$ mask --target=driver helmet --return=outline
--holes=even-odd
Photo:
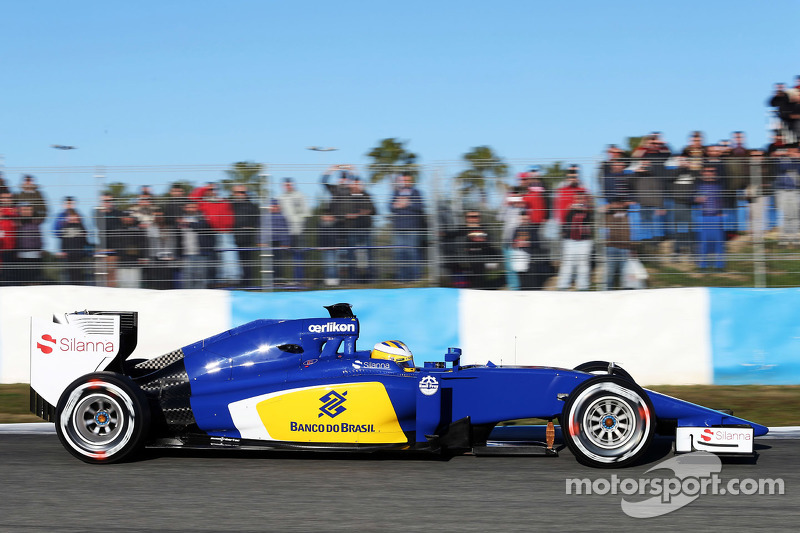
[[[371,353],[371,359],[381,359],[395,361],[405,372],[412,372],[415,368],[414,366],[413,355],[409,348],[402,342],[397,340],[385,341],[376,344]]]

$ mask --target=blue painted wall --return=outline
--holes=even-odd
[[[735,289],[711,288],[710,293],[710,319],[714,384],[800,384],[800,302],[800,289]]]

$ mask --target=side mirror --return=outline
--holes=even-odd
[[[447,352],[445,356],[445,361],[453,364],[453,368],[457,368],[459,365],[462,352],[463,351],[459,348],[450,347]]]

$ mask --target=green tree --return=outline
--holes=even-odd
[[[188,196],[195,187],[193,183],[189,181],[180,180],[170,183],[170,184],[164,196],[169,196],[169,190],[176,186],[181,188],[184,192],[185,196]]]
[[[110,182],[102,189],[102,194],[108,194],[113,198],[116,206],[121,209],[125,209],[129,207],[135,202],[136,194],[127,191],[127,184],[122,182]]]
[[[242,184],[247,185],[249,189],[255,191],[259,189],[260,181],[259,177],[263,170],[263,164],[250,161],[235,162],[230,169],[226,170],[228,177],[221,181],[221,186],[225,191],[230,192],[232,188],[235,184]]]
[[[639,136],[637,137],[627,137],[628,150],[623,153],[623,157],[627,158],[631,157],[631,155],[639,146],[642,142],[645,136]]]
[[[461,190],[467,193],[477,191],[480,195],[481,203],[485,205],[487,200],[487,181],[492,180],[498,188],[503,186],[502,181],[508,174],[508,166],[493,151],[489,146],[477,146],[461,157],[468,162],[469,168],[458,174],[456,178]]]
[[[374,160],[369,164],[368,169],[371,183],[377,183],[388,177],[390,178],[397,175],[404,174],[412,176],[416,182],[419,172],[419,168],[416,163],[417,155],[407,150],[404,145],[405,141],[399,141],[394,138],[385,138],[380,141],[378,146],[374,148],[366,155]]]
[[[567,167],[563,161],[557,161],[549,165],[543,165],[541,169],[541,174],[542,180],[549,190],[553,190],[566,176]]]

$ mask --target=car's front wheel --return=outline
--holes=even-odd
[[[646,451],[654,436],[656,421],[653,407],[645,391],[630,380],[616,376],[607,375],[589,378],[570,393],[563,411],[561,422],[565,443],[580,463],[594,467],[609,468],[626,466],[640,458]]]
[[[87,463],[109,463],[121,461],[143,447],[150,423],[150,414],[147,400],[142,391],[127,377],[109,372],[100,372],[81,377],[68,386],[59,399],[56,416],[56,431],[61,442],[70,453]]]
[[[606,361],[590,361],[581,364],[575,367],[574,370],[589,373],[615,375],[620,376],[633,381],[633,379],[629,373],[622,368]]]

